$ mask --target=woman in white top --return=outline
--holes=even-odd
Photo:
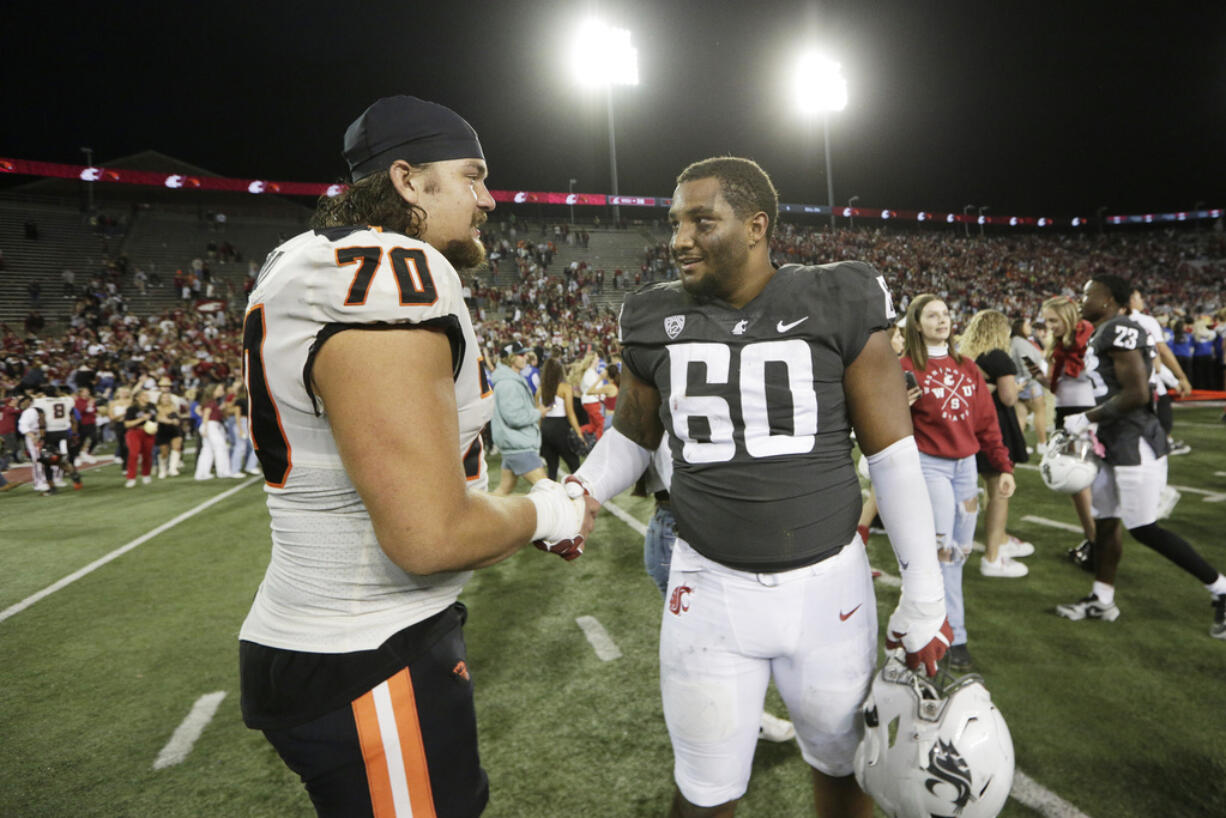
[[[1041,384],[1030,375],[1027,360],[1036,363],[1041,371],[1045,368],[1042,349],[1030,340],[1033,330],[1030,319],[1024,317],[1011,322],[1010,355],[1017,370],[1018,399],[1013,408],[1017,415],[1019,426],[1025,431],[1028,418],[1032,416],[1037,443],[1036,450],[1040,456],[1044,453],[1047,440],[1047,419],[1048,411],[1046,394]]]
[[[1060,429],[1066,416],[1086,412],[1095,406],[1093,387],[1084,364],[1086,347],[1094,328],[1089,322],[1081,319],[1078,305],[1071,297],[1057,296],[1045,301],[1042,306],[1043,318],[1049,330],[1046,354],[1048,369],[1045,375],[1032,360],[1027,362],[1031,377],[1052,393],[1055,399],[1055,426]],[[1069,552],[1075,562],[1093,571],[1090,553],[1095,537],[1095,526],[1091,506],[1091,488],[1087,488],[1071,496],[1084,533],[1084,541]]]
[[[546,358],[542,373],[540,393],[541,406],[546,407],[542,422],[540,455],[545,460],[548,479],[557,480],[559,463],[559,458],[565,462],[570,473],[574,473],[580,465],[580,459],[568,440],[568,431],[572,431],[583,441],[582,427],[574,409],[574,389],[565,379],[564,367],[556,357]]]

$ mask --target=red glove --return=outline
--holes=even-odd
[[[953,633],[945,614],[944,600],[927,603],[911,603],[904,594],[897,609],[890,618],[885,643],[888,650],[901,648],[905,653],[905,662],[909,669],[916,670],[922,663],[929,677],[936,676],[937,664],[945,654],[953,639]]]

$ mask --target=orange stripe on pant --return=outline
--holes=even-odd
[[[380,725],[373,690],[354,700],[352,705],[369,784],[373,814],[377,818],[398,818],[394,802],[392,777],[388,767],[388,753],[385,748],[389,742],[398,742],[413,818],[436,818],[425,752],[409,670],[405,668],[384,682],[391,700],[395,723]],[[394,730],[396,734],[384,737],[383,729]]]

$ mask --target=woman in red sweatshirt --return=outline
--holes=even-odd
[[[1000,475],[999,487],[1002,498],[1011,496],[1015,488],[1012,463],[1002,441],[995,408],[982,375],[975,362],[950,349],[951,320],[947,305],[933,294],[918,295],[907,309],[902,368],[915,377],[916,385],[909,390],[914,433],[934,517],[939,555],[944,578],[948,619],[955,637],[946,657],[951,670],[968,671],[972,664],[967,644],[962,586],[962,569],[971,550],[978,514],[978,486],[975,454],[981,451]]]

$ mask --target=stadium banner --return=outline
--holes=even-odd
[[[347,188],[343,183],[326,184],[164,173],[34,161],[0,157],[0,173],[74,179],[95,183],[120,183],[170,188],[247,193],[255,195],[268,193],[291,196],[337,196]],[[1059,223],[1074,227],[1086,227],[1094,222],[1088,217],[1075,217],[1058,220],[1050,217],[991,215],[930,211],[879,209],[835,206],[835,215],[852,218],[1016,227],[1051,227]],[[490,191],[495,202],[591,206],[619,205],[649,207],[671,207],[672,198],[536,191]],[[1112,225],[1168,223],[1221,218],[1226,209],[1215,208],[1180,212],[1105,216],[1105,223]],[[780,203],[779,212],[829,216],[831,208],[826,205]]]

